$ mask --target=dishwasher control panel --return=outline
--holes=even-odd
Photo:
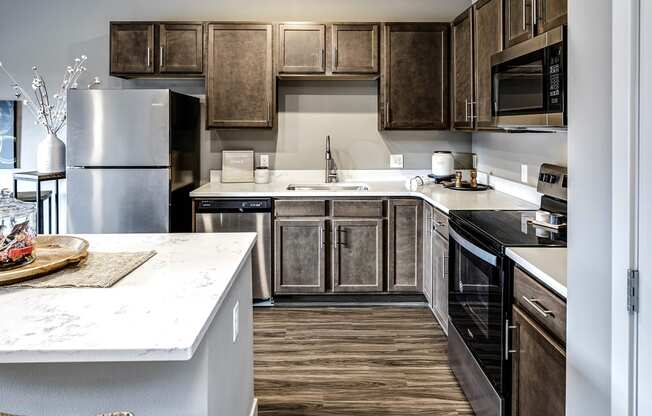
[[[267,211],[271,211],[272,205],[271,199],[265,198],[260,199],[249,199],[245,200],[239,199],[203,199],[197,201],[197,212],[224,212]]]

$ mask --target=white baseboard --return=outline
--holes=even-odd
[[[249,415],[250,416],[257,416],[258,414],[258,402],[257,398],[254,397]]]

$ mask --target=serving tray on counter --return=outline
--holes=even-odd
[[[62,269],[71,264],[76,264],[85,259],[88,255],[88,249],[89,245],[87,241],[81,238],[70,236],[48,235],[39,235],[36,239],[35,247],[33,255],[35,257],[34,261],[26,265],[9,270],[0,272],[0,286],[9,285],[42,276]]]

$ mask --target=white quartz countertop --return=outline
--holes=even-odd
[[[403,181],[379,182],[359,181],[365,183],[369,189],[365,191],[289,191],[285,188],[291,183],[303,183],[299,181],[291,182],[285,181],[266,184],[240,183],[222,183],[213,181],[191,192],[192,198],[210,197],[331,197],[414,197],[421,198],[445,213],[455,210],[537,210],[537,206],[528,202],[495,190],[473,192],[446,189],[441,185],[425,185],[410,191]]]
[[[567,296],[567,249],[546,247],[536,248],[507,248],[506,252],[507,256],[514,260],[517,264],[536,278],[543,284],[565,299]]]
[[[255,241],[255,233],[230,233],[226,234],[137,234],[89,235],[81,236],[89,241],[91,251],[106,252],[155,250],[158,254],[110,288],[0,289],[0,363],[148,361],[177,361],[191,359],[238,273],[245,263]]]

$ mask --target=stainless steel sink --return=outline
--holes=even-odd
[[[294,191],[335,191],[333,192],[342,191],[365,191],[369,190],[368,185],[364,184],[329,183],[329,184],[323,183],[325,184],[292,184],[288,185],[287,190]]]

